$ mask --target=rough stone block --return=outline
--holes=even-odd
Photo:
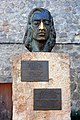
[[[13,84],[13,120],[70,120],[70,114],[71,110],[70,103],[70,83],[69,66],[69,56],[65,54],[57,53],[39,53],[32,53],[28,52],[26,53],[20,54],[14,57],[13,62],[12,70]],[[22,82],[21,79],[21,61],[24,60],[37,60],[45,61],[45,60],[49,61],[49,82]],[[61,89],[62,91],[62,109],[60,110],[34,110],[33,105],[34,107],[34,98],[33,93],[34,89]]]

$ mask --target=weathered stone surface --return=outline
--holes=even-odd
[[[80,45],[76,44],[74,45],[70,44],[64,45],[66,44],[56,44],[56,45],[53,50],[52,52],[61,53],[68,53],[70,56],[70,71],[71,87],[73,88],[73,86],[75,86],[75,85],[74,85],[72,85],[76,83],[76,85],[76,89],[73,89],[71,91],[71,96],[73,96],[73,95],[75,91],[79,94],[77,95],[80,96],[79,92],[80,90]],[[11,61],[13,55],[18,54],[24,52],[28,51],[27,50],[24,46],[25,45],[19,44],[0,44],[0,83],[5,83],[12,82],[11,68],[12,60]],[[71,98],[72,105],[72,109],[76,110],[79,109],[79,105],[78,103],[80,102],[76,102],[78,101],[80,101],[79,99],[76,101],[77,100],[73,100],[73,97],[71,97],[72,99]],[[77,54],[74,54],[75,53]]]
[[[76,44],[74,45],[68,44],[64,44],[66,45],[56,45],[53,50],[53,52],[65,53],[69,53],[70,57],[70,73],[71,87],[71,99],[72,97],[71,102],[72,110],[76,110],[76,111],[80,109],[79,104],[78,104],[80,100],[80,96],[79,98],[80,94],[79,95],[80,87],[80,83],[79,85],[80,81],[80,51],[79,53],[80,49],[80,45]],[[76,93],[77,95],[77,100],[76,97]]]
[[[13,79],[13,120],[36,120],[34,119],[39,120],[70,120],[70,110],[71,112],[70,105],[70,83],[69,66],[69,59],[68,55],[64,54],[50,53],[32,53],[28,52],[26,53],[20,54],[15,56],[13,59],[12,75]],[[56,88],[61,88],[62,92],[62,110],[58,110],[38,111],[34,111],[33,108],[33,90],[36,89],[40,89],[42,88],[47,88],[45,89]],[[49,82],[22,82],[21,79],[21,60],[39,60],[43,61],[48,60],[49,62]]]
[[[72,82],[71,85],[71,91],[73,95],[73,91],[75,91],[77,86],[75,82]]]
[[[55,25],[57,36],[57,42],[60,43],[77,43],[75,42],[80,43],[80,1],[78,0],[67,0],[69,1],[61,0],[35,0],[37,1],[33,0],[34,1],[30,0],[6,0],[8,1],[1,0],[0,3],[0,28],[3,28],[3,31],[1,31],[0,42],[0,43],[5,42],[11,42],[18,43],[18,42],[22,43],[23,41],[23,37],[26,29],[27,23],[27,21],[28,15],[31,10],[32,9],[36,7],[43,7],[49,10],[51,13],[53,17]]]
[[[7,83],[12,82],[12,78],[11,71],[12,67],[11,69],[12,61],[11,59],[12,57],[13,56],[16,54],[21,53],[27,51],[25,47],[23,45],[19,44],[15,45],[17,44],[12,45],[14,44],[8,45],[10,44],[5,44],[7,45],[0,45],[0,83]]]
[[[43,7],[48,9],[51,13],[53,17],[57,34],[57,43],[61,43],[61,44],[56,45],[54,49],[53,50],[54,52],[69,53],[70,55],[70,63],[71,63],[70,67],[72,72],[70,73],[71,77],[71,86],[73,86],[73,82],[74,80],[77,86],[75,90],[72,91],[71,97],[74,93],[74,91],[75,91],[79,94],[77,95],[80,96],[79,92],[80,90],[80,73],[78,72],[80,69],[80,57],[79,58],[80,54],[80,44],[72,44],[74,43],[80,43],[80,1],[78,0],[55,0],[54,1],[52,0],[29,0],[1,0],[0,3],[0,43],[0,82],[4,82],[2,83],[8,82],[12,82],[11,69],[11,62],[10,57],[17,53],[25,52],[26,51],[24,47],[21,46],[23,45],[13,44],[2,44],[6,42],[21,43],[23,42],[23,38],[26,28],[28,15],[32,8],[39,7]],[[79,110],[80,108],[80,100],[73,100],[72,98],[72,109],[77,110]],[[62,43],[71,43],[71,44],[64,44]],[[76,53],[74,56],[73,52],[77,52]],[[8,10],[10,9],[11,11]],[[67,33],[67,37],[66,35]],[[76,57],[77,55],[77,58]]]

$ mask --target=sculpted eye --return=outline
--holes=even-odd
[[[49,21],[44,21],[45,25],[49,25]]]
[[[35,25],[39,25],[39,21],[34,21],[33,24]]]

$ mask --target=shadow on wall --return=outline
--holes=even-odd
[[[80,120],[80,110],[76,111],[72,111],[71,114],[71,120]]]

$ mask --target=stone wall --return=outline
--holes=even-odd
[[[25,32],[27,24],[28,15],[31,9],[37,7],[43,7],[49,10],[53,16],[56,33],[57,38],[56,39],[56,45],[52,51],[52,52],[69,53],[70,57],[70,63],[71,87],[72,109],[77,110],[79,110],[80,108],[80,0],[1,0],[0,3],[0,82],[2,83],[7,82],[12,82],[11,67],[12,61],[10,58],[17,53],[27,52],[28,50],[24,47],[23,43],[23,39]]]

